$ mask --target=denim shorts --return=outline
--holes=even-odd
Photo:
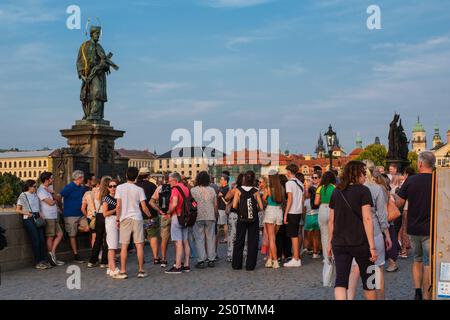
[[[188,240],[188,228],[185,228],[181,226],[178,222],[178,218],[176,214],[175,213],[172,217],[171,224],[171,237],[172,241],[183,241]]]
[[[422,265],[428,266],[429,264],[429,255],[430,241],[430,237],[428,236],[422,236],[410,235],[411,241],[411,245],[413,250],[414,262],[420,262],[424,264]]]

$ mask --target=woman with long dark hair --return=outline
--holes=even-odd
[[[232,265],[233,269],[242,269],[243,252],[244,248],[246,235],[248,235],[248,251],[246,263],[246,270],[254,270],[257,262],[259,231],[259,223],[258,210],[262,210],[263,206],[262,201],[257,188],[255,188],[255,174],[252,170],[245,173],[243,186],[237,188],[234,195],[233,204],[233,208],[237,210],[238,218],[236,229],[236,239],[234,243],[233,252]]]
[[[105,220],[106,240],[108,248],[108,266],[107,274],[115,279],[125,279],[127,275],[120,274],[120,270],[116,267],[116,263],[115,259],[116,251],[119,247],[119,228],[116,215],[116,211],[117,201],[115,197],[118,184],[118,181],[110,177],[106,177],[102,179],[100,190],[102,201],[102,212]]]
[[[278,260],[276,242],[276,235],[280,227],[283,223],[283,214],[282,207],[285,197],[285,192],[281,184],[279,173],[273,173],[269,175],[269,186],[266,197],[267,205],[264,215],[264,230],[266,230],[269,244],[269,256],[265,265],[268,268],[272,268],[276,269],[280,267]]]
[[[214,267],[214,262],[216,255],[215,245],[216,241],[215,229],[216,219],[218,212],[218,205],[215,190],[210,185],[210,175],[205,171],[201,171],[196,178],[196,186],[191,189],[192,197],[196,200],[197,204],[198,213],[196,221],[193,227],[193,233],[195,241],[198,263],[197,261],[196,268],[202,269],[206,267]]]
[[[44,234],[44,226],[39,226],[35,221],[35,219],[39,219],[41,210],[39,198],[36,196],[37,188],[35,180],[27,180],[24,185],[23,190],[18,199],[16,209],[17,213],[23,216],[23,223],[31,241],[35,264],[36,269],[42,270],[51,268],[46,259],[47,254]]]
[[[359,267],[365,295],[367,300],[372,300],[376,299],[375,285],[371,283],[370,276],[375,273],[374,263],[377,259],[377,251],[375,246],[372,215],[372,209],[373,203],[370,191],[364,184],[366,179],[366,168],[363,162],[357,161],[350,161],[345,167],[341,182],[334,191],[330,199],[328,256],[334,255],[336,269],[335,296],[336,300],[348,300],[347,292],[352,263],[354,258]]]
[[[238,217],[236,211],[232,209],[229,214],[228,219],[228,231],[227,254],[227,261],[231,263],[233,255],[233,250],[234,242],[236,238],[236,228]],[[244,173],[240,173],[237,177],[236,182],[233,188],[229,191],[225,197],[226,202],[233,201],[233,199],[238,187],[241,187],[243,184]],[[244,246],[244,256],[248,255],[247,254],[247,245]]]
[[[366,180],[365,184],[370,190],[374,205],[372,208],[372,214],[374,230],[374,239],[378,257],[374,264],[377,268],[377,274],[380,276],[377,282],[379,286],[376,291],[377,296],[377,300],[384,300],[385,298],[384,273],[385,255],[386,250],[389,250],[392,245],[387,218],[387,207],[389,199],[384,188],[376,181],[383,181],[379,172],[375,170],[375,167],[372,161],[364,161],[367,166],[366,173]],[[360,273],[359,269],[355,262],[353,262],[352,271],[349,282],[348,299],[353,300],[356,295],[357,283]]]

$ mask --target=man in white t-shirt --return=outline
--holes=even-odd
[[[288,262],[283,265],[286,267],[301,267],[301,262],[299,252],[299,227],[304,205],[304,186],[295,176],[299,169],[296,164],[291,164],[286,167],[288,180],[286,184],[287,202],[284,217],[284,222],[286,225],[286,235],[291,238],[292,244],[292,250],[293,258]]]
[[[120,278],[123,279],[127,278],[126,270],[127,252],[131,237],[132,235],[137,253],[139,270],[138,274],[138,278],[145,278],[147,275],[143,269],[144,259],[144,233],[143,218],[141,210],[150,218],[151,214],[146,204],[146,197],[143,189],[135,184],[139,171],[136,167],[129,167],[126,172],[127,182],[118,186],[116,193],[117,204],[116,211],[116,219],[120,226],[121,260],[121,265]]]
[[[40,201],[41,209],[41,213],[46,221],[45,232],[48,254],[48,261],[53,266],[61,266],[65,263],[56,259],[56,250],[60,243],[63,237],[63,232],[58,220],[58,202],[60,201],[60,197],[54,193],[52,183],[53,185],[53,177],[51,172],[43,172],[40,176],[41,184],[37,191],[37,195]]]

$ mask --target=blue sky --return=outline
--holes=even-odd
[[[377,0],[148,0],[110,1],[2,0],[0,4],[0,66],[0,148],[17,147],[24,149],[64,146],[66,141],[59,135],[59,129],[68,128],[83,115],[78,95],[80,83],[76,76],[75,61],[79,46],[86,38],[83,30],[67,30],[66,25],[66,8],[73,3],[81,7],[83,29],[88,17],[99,16],[103,29],[102,46],[115,54],[113,60],[122,68],[108,77],[108,98],[105,117],[118,129],[127,130],[126,136],[117,142],[118,147],[155,149],[162,154],[174,144],[170,140],[171,132],[177,128],[193,129],[193,120],[203,120],[203,128],[279,128],[281,148],[287,144],[291,152],[312,153],[320,131],[324,132],[331,122],[345,149],[351,152],[357,132],[361,134],[364,144],[372,143],[376,135],[385,143],[389,124],[395,110],[400,113],[409,135],[419,113],[431,142],[433,127],[438,123],[443,139],[450,123],[450,2],[435,0],[384,1]],[[372,4],[380,5],[382,15],[382,31],[366,29],[367,7]]]

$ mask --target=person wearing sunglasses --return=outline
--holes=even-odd
[[[320,182],[321,173],[316,170],[312,176],[312,181],[308,183],[306,195],[307,201],[306,199],[305,203],[309,202],[310,206],[310,210],[306,212],[304,232],[305,234],[304,246],[307,253],[313,253],[313,259],[319,259],[320,257],[319,251],[320,235],[320,229],[318,221],[318,213],[319,205],[315,205],[315,194]],[[309,250],[312,245],[312,252]]]
[[[31,241],[35,264],[36,269],[41,270],[48,269],[51,267],[47,261],[47,254],[45,244],[44,231],[45,227],[38,227],[34,220],[39,218],[41,210],[39,199],[36,194],[37,190],[36,181],[32,180],[27,180],[24,185],[23,190],[18,199],[17,203],[16,212],[23,216],[23,223]]]
[[[108,264],[107,275],[108,275],[115,279],[124,279],[126,275],[120,275],[120,272],[116,265],[115,257],[116,251],[119,247],[119,231],[118,224],[116,221],[116,211],[117,201],[115,197],[117,186],[118,185],[117,181],[108,176],[103,178],[100,187],[100,191],[102,199],[102,203],[101,210],[104,217],[104,221],[106,233],[106,241],[108,249]]]

